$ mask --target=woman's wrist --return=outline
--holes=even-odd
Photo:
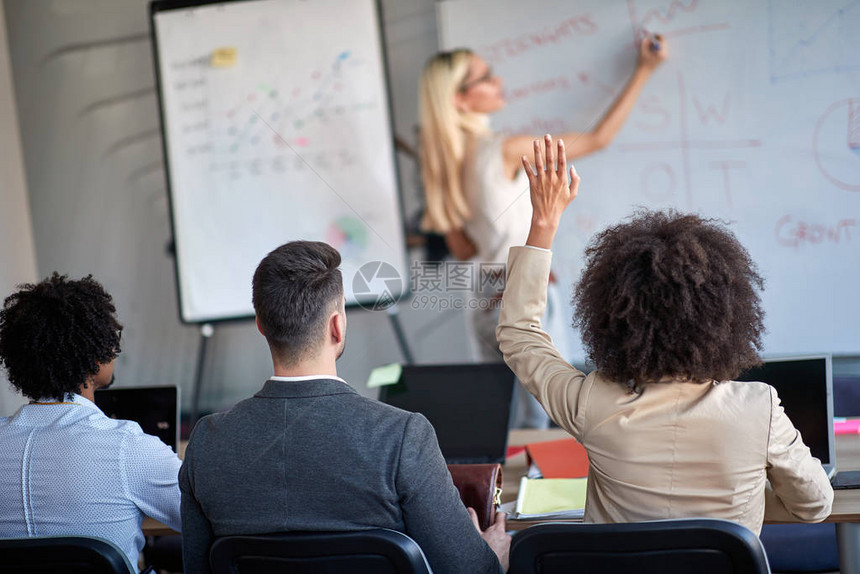
[[[533,215],[530,225],[532,229],[537,229],[550,231],[554,234],[560,225],[561,214],[556,215],[542,216]]]
[[[558,222],[536,219],[533,218],[526,244],[531,246],[538,247],[545,249],[551,249],[553,240],[558,228]]]
[[[645,77],[649,77],[656,69],[660,65],[660,61],[653,61],[653,62],[640,59],[638,62],[637,67],[634,73],[636,75],[640,75]]]

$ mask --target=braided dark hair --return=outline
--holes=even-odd
[[[111,297],[91,275],[76,281],[56,273],[37,284],[20,285],[20,290],[5,299],[0,315],[0,364],[5,366],[11,384],[24,395],[32,399],[49,398],[65,400],[73,393],[78,393],[88,378],[98,372],[100,364],[110,363],[120,352],[120,335],[122,328],[115,316],[115,308]]]

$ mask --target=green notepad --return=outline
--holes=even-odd
[[[583,517],[586,498],[587,478],[559,479],[531,479],[524,477],[521,481],[514,518],[524,519],[557,517],[578,518]]]

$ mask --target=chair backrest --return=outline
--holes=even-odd
[[[534,526],[519,532],[513,537],[510,555],[510,574],[553,573],[602,574],[609,572],[635,572],[639,574],[662,574],[685,573],[706,574],[768,574],[770,570],[765,552],[757,536],[745,527],[730,521],[714,519],[678,519],[647,522],[607,524],[551,523]]]
[[[7,539],[0,539],[0,573],[31,574],[54,574],[58,572],[73,574],[131,574],[137,572],[129,563],[125,554],[113,543],[102,538],[79,536],[65,536],[61,537],[38,537]]]
[[[431,574],[431,570],[422,551],[416,542],[403,533],[386,529],[377,529],[357,532],[304,532],[246,536],[229,536],[216,539],[210,550],[210,564],[213,574],[237,574],[248,573],[261,574],[287,572],[297,574],[321,574],[349,572],[353,574]]]

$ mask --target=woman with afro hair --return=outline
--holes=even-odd
[[[775,390],[764,383],[732,381],[744,370],[758,363],[764,325],[759,293],[764,284],[746,250],[722,224],[693,215],[645,211],[600,233],[587,247],[585,266],[574,293],[574,320],[596,370],[587,375],[565,362],[541,327],[552,255],[550,248],[564,210],[577,194],[580,179],[572,167],[568,184],[564,143],[534,141],[535,168],[522,156],[530,184],[533,216],[526,246],[510,249],[506,286],[497,336],[507,364],[557,423],[584,445],[590,459],[585,516],[587,522],[620,522],[693,517],[721,518],[738,522],[759,534],[763,520],[819,522],[829,515],[834,495],[827,476],[785,414]]]

